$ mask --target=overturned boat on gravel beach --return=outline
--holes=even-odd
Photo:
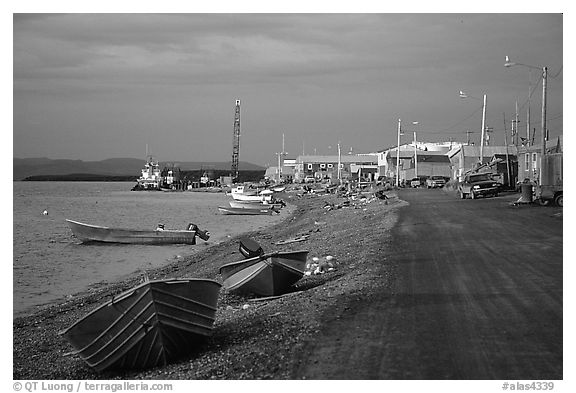
[[[219,271],[224,280],[223,286],[230,291],[234,291],[252,293],[263,296],[273,296],[287,293],[294,284],[303,277],[308,253],[308,250],[280,252],[259,255],[236,262],[229,263],[220,267]],[[245,256],[249,253],[243,253]]]
[[[162,244],[196,244],[196,236],[206,241],[210,238],[210,233],[199,229],[195,224],[190,223],[186,230],[182,230],[164,229],[162,223],[154,230],[125,229],[119,228],[113,228],[87,224],[67,219],[66,220],[74,236],[81,242],[103,242],[112,243],[135,244],[164,245]]]
[[[108,369],[142,369],[163,366],[192,351],[204,337],[211,335],[217,308],[217,302],[221,284],[213,280],[203,279],[176,279],[148,281],[132,289],[114,297],[60,333],[76,349],[68,355],[77,355],[98,372]]]

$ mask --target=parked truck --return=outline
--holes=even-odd
[[[552,202],[558,206],[563,207],[563,153],[555,153],[545,155],[542,160],[542,179],[541,184],[537,185],[535,190],[536,198],[541,205],[546,205]]]

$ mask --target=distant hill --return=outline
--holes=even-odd
[[[134,176],[138,177],[145,162],[143,159],[125,158],[117,158],[98,161],[89,161],[62,159],[36,158],[13,158],[13,180],[22,180],[30,176],[53,175],[68,175],[81,173],[86,174],[113,176]],[[168,164],[176,166],[183,170],[198,170],[202,169],[223,170],[230,170],[231,166],[231,162],[194,162],[160,161],[160,167],[162,168]],[[239,170],[244,171],[254,171],[265,170],[266,168],[253,164],[245,162],[239,162]]]

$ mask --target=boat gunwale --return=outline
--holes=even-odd
[[[304,274],[304,270],[300,270],[294,267],[280,261],[274,261],[271,263],[275,266],[281,267],[282,268],[286,270],[297,274],[301,276],[305,275]]]
[[[220,273],[222,268],[233,266],[248,262],[252,262],[252,261],[256,262],[260,259],[265,260],[272,258],[282,258],[287,255],[290,255],[304,253],[308,254],[310,250],[298,250],[294,251],[278,251],[265,254],[246,259],[228,263],[224,265],[220,266],[219,271]],[[249,265],[245,267],[252,266]]]
[[[225,268],[241,265],[246,264],[245,268],[247,268],[261,261],[264,261],[268,259],[277,253],[271,253],[269,254],[265,254],[241,260],[228,263],[224,265],[220,266],[219,271],[220,274],[222,274],[222,269]]]
[[[252,280],[262,272],[269,265],[263,262],[262,265],[256,269],[251,273],[240,280],[236,281],[232,286],[225,285],[226,289],[230,291],[236,290]],[[225,281],[225,283],[233,277],[240,272],[246,270],[244,269],[236,272],[228,277]],[[259,261],[256,264],[249,265],[252,266],[265,261]]]
[[[98,306],[68,327],[57,334],[64,335],[70,330],[93,314],[106,307],[112,305],[116,302],[130,296],[134,294],[135,291],[143,287],[157,283],[162,283],[171,284],[195,281],[199,281],[217,284],[221,288],[222,284],[216,280],[199,278],[184,278],[180,279],[160,280],[152,280],[146,281],[134,287],[115,295],[104,303]]]
[[[296,250],[298,251],[275,252],[258,256],[235,262],[229,263],[220,267],[219,272],[221,273],[222,268],[240,266],[244,263],[248,262],[248,264],[244,267],[234,271],[226,276],[223,285],[226,289],[231,291],[239,289],[251,281],[267,267],[275,268],[274,267],[280,268],[300,278],[304,275],[304,270],[300,270],[291,266],[282,260],[295,260],[300,263],[305,264],[309,250]],[[262,262],[263,264],[252,272],[239,280],[233,283],[233,285],[228,285],[232,277],[237,275],[241,272],[259,263]],[[288,258],[285,256],[290,256],[303,253],[303,258]]]
[[[146,233],[146,234],[159,232],[166,233],[183,233],[187,234],[192,233],[196,233],[195,229],[191,231],[184,229],[164,229],[160,231],[153,229],[139,229],[121,228],[117,228],[102,226],[91,224],[84,223],[77,221],[66,219],[66,221],[77,225],[81,227],[91,228],[101,230],[106,230],[124,232],[131,232]]]
[[[232,215],[271,215],[274,213],[280,213],[275,207],[255,208],[248,208],[250,207],[242,208],[238,208],[222,206],[218,206],[219,211],[225,214]]]
[[[102,332],[95,338],[81,349],[72,352],[72,354],[81,356],[84,361],[97,370],[104,370],[119,360],[143,340],[150,330],[155,330],[153,344],[160,338],[160,331],[163,325],[201,336],[209,336],[211,331],[215,318],[176,306],[152,298],[144,304],[142,309],[133,317],[126,318],[129,311],[137,307],[148,295],[152,295],[155,291],[167,296],[175,297],[205,308],[215,313],[217,309],[207,304],[200,302],[153,287],[153,283],[173,284],[196,281],[200,281],[208,283],[215,283],[220,289],[221,285],[218,281],[207,279],[176,279],[172,280],[154,280],[145,282],[121,294],[118,298],[114,298],[98,307],[58,334],[63,335],[90,316],[104,307],[110,307],[120,300],[124,300],[135,293],[137,289],[148,286],[145,291]],[[174,308],[206,319],[210,322],[207,326],[196,322],[189,322],[166,313],[156,310],[155,303],[159,303],[170,308]],[[127,322],[120,330],[93,352],[89,354],[83,354],[97,343],[109,332],[123,320]],[[151,314],[130,333],[130,329],[134,322],[147,313],[151,307],[155,309]],[[118,338],[126,332],[130,334],[113,349],[103,352],[107,348]],[[164,345],[160,345],[160,351],[155,362],[156,366],[164,350]],[[193,326],[195,330],[183,328],[182,323]],[[147,362],[152,352],[152,344],[145,358]],[[95,362],[90,360],[100,354],[104,356]],[[149,323],[154,319],[158,322],[154,324]],[[108,364],[110,358],[117,358]],[[162,322],[161,317],[167,320]]]

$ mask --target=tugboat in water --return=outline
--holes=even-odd
[[[137,179],[137,183],[132,189],[132,191],[160,191],[160,185],[162,180],[160,167],[158,161],[152,156],[148,154],[147,160],[144,167],[141,171],[141,176]]]

